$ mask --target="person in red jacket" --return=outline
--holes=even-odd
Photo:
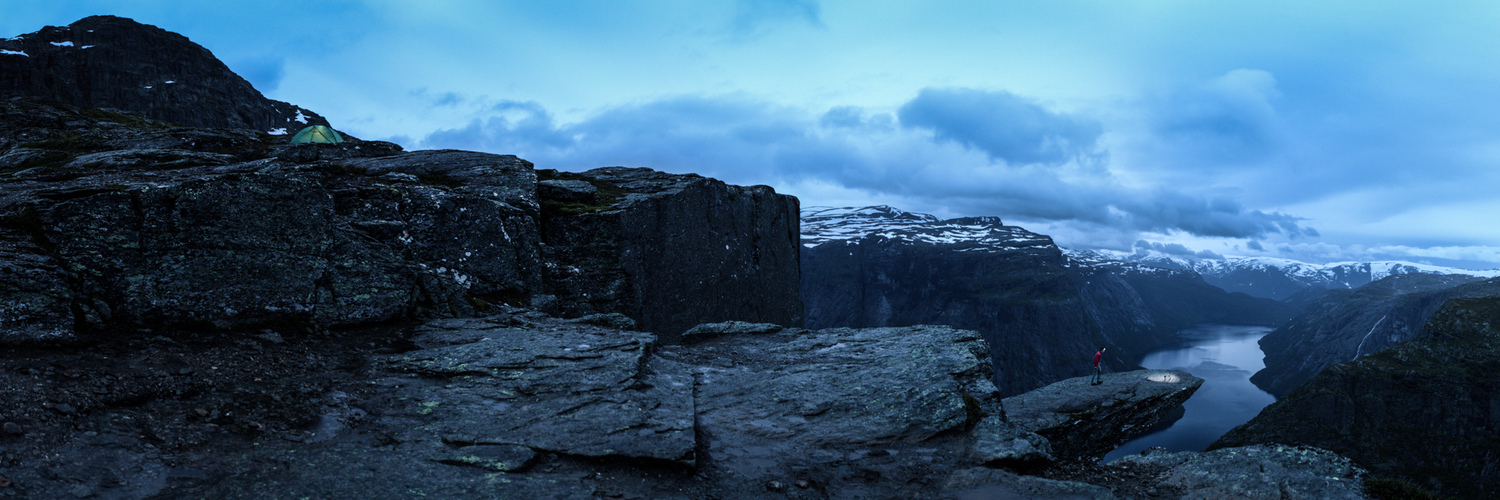
[[[1101,370],[1100,366],[1103,354],[1106,349],[1101,347],[1095,354],[1093,360],[1093,366],[1094,370],[1093,377],[1091,381],[1091,385],[1098,385],[1102,383],[1101,376]]]

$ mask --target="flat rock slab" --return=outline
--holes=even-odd
[[[788,329],[777,332],[724,333],[692,345],[663,347],[660,356],[695,367],[699,432],[705,460],[700,463],[704,473],[717,479],[720,490],[746,497],[788,495],[810,488],[830,497],[927,497],[945,488],[941,480],[957,468],[995,461],[1049,460],[1045,440],[1001,421],[998,392],[990,380],[988,347],[976,332],[945,327],[916,326],[899,328],[805,330]]]
[[[1286,498],[1363,499],[1363,478],[1367,473],[1348,459],[1329,451],[1311,447],[1274,445],[1254,445],[1203,452],[1156,453],[1123,457],[1111,463],[1111,467],[1147,466],[1164,467],[1168,469],[1158,478],[1162,487],[1181,491],[1181,498],[1281,499]]]
[[[655,337],[648,333],[611,330],[584,324],[556,322],[548,326],[510,327],[476,319],[435,322],[416,336],[416,343],[431,347],[394,356],[386,361],[392,369],[420,375],[397,396],[408,401],[404,418],[415,424],[398,439],[419,442],[439,441],[451,445],[510,445],[578,456],[622,456],[674,461],[692,461],[694,448],[692,377],[685,366],[648,356]],[[458,458],[481,455],[457,453]]]
[[[1054,455],[1060,458],[1099,456],[1150,428],[1171,410],[1181,405],[1201,386],[1204,380],[1181,370],[1139,370],[1129,372],[1105,374],[1100,385],[1091,385],[1088,377],[1071,378],[1004,400],[1004,408],[1011,422],[1023,429],[1042,435],[1050,440]]]

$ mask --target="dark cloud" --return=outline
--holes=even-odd
[[[1266,251],[1263,246],[1259,241],[1251,240],[1246,243],[1247,248],[1260,252]]]
[[[504,151],[569,148],[573,143],[573,138],[555,125],[551,116],[542,106],[534,102],[505,101],[488,108],[489,116],[483,119],[476,119],[461,128],[439,130],[427,136],[420,144],[425,148],[444,148],[492,151]]]
[[[575,123],[558,124],[546,109],[534,102],[506,102],[485,111],[486,117],[455,128],[438,131],[420,141],[420,147],[473,149],[519,155],[546,169],[579,170],[612,165],[639,166],[680,173],[693,172],[739,184],[787,184],[811,181],[883,196],[896,196],[918,204],[907,209],[1004,216],[1026,221],[1072,221],[1117,229],[1234,238],[1257,238],[1272,234],[1305,235],[1317,233],[1301,225],[1302,219],[1286,214],[1248,209],[1232,198],[1204,196],[1169,189],[1143,190],[1125,187],[1063,158],[1084,153],[1074,143],[1092,146],[1099,133],[1090,121],[1049,112],[1028,101],[1005,93],[950,90],[924,92],[902,108],[903,126],[897,127],[889,114],[870,114],[858,107],[837,107],[815,114],[739,96],[684,96],[610,109]],[[995,133],[974,139],[991,141],[983,148],[912,129],[906,116],[922,116],[949,135],[1004,122],[974,115],[941,122],[937,117],[963,114],[939,112],[963,99],[1007,103],[1030,115],[1013,133]],[[1003,144],[1008,161],[998,163],[990,154]],[[1042,161],[1062,164],[1035,165]]]
[[[1301,218],[1276,212],[1269,213],[1257,210],[1248,210],[1232,199],[1195,196],[1176,191],[1160,190],[1146,196],[1130,197],[1118,202],[1116,207],[1125,213],[1120,217],[1127,220],[1130,226],[1138,229],[1161,232],[1177,230],[1200,236],[1246,238],[1278,233],[1299,236],[1303,234],[1303,229],[1300,225]]]
[[[1143,255],[1151,251],[1195,259],[1213,259],[1222,260],[1224,257],[1220,254],[1207,250],[1195,251],[1179,243],[1169,243],[1165,244],[1158,242],[1152,242],[1144,240],[1137,240],[1133,245],[1136,255]]]
[[[928,89],[921,90],[918,96],[901,107],[898,116],[903,126],[928,130],[938,138],[983,151],[992,158],[1014,164],[1059,164],[1081,158],[1093,152],[1102,130],[1100,123],[1084,118],[1050,111],[1035,102],[1004,91],[991,91],[963,88]]]
[[[863,108],[855,106],[836,106],[825,112],[819,120],[819,125],[826,128],[837,128],[879,130],[884,131],[893,128],[895,124],[893,117],[888,114],[879,114],[867,117]]]

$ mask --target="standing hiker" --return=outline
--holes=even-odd
[[[1102,383],[1101,376],[1101,370],[1100,365],[1104,351],[1107,349],[1102,347],[1095,353],[1093,360],[1093,369],[1094,367],[1093,377],[1091,381],[1091,385],[1098,385]]]

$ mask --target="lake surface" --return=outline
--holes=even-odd
[[[1258,388],[1249,381],[1250,376],[1264,367],[1264,356],[1257,341],[1272,330],[1268,327],[1225,325],[1200,325],[1178,332],[1180,341],[1160,347],[1145,355],[1138,364],[1149,369],[1180,369],[1204,379],[1204,383],[1194,395],[1184,403],[1181,419],[1160,424],[1147,434],[1124,444],[1104,457],[1106,462],[1156,446],[1172,451],[1199,451],[1233,428],[1248,421],[1275,400],[1273,396]]]

